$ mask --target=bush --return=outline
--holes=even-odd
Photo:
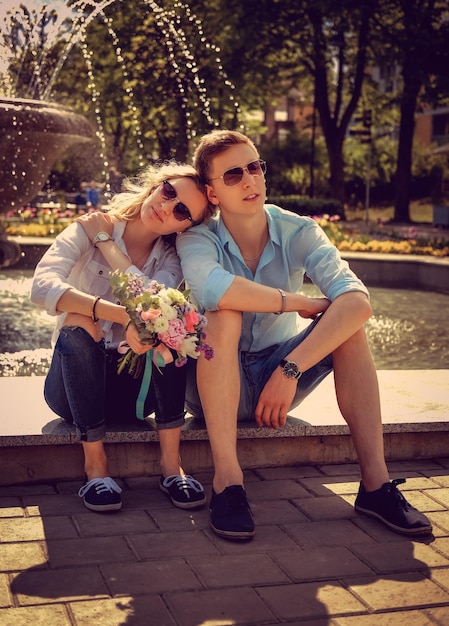
[[[344,220],[344,211],[342,203],[338,200],[334,199],[312,198],[296,195],[273,196],[268,197],[267,202],[277,205],[282,208],[290,211],[299,215],[309,216],[326,215],[338,216]]]

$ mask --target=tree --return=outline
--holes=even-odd
[[[442,94],[447,95],[447,66],[449,62],[449,53],[447,43],[449,39],[449,8],[446,0],[381,0],[378,15],[377,59],[380,64],[397,64],[400,68],[402,79],[402,88],[400,98],[400,124],[395,181],[396,188],[394,220],[400,222],[410,222],[409,209],[412,167],[413,139],[416,113],[426,100],[431,101],[433,105],[437,104]]]
[[[302,54],[301,60],[314,79],[314,102],[317,109],[329,156],[330,174],[330,186],[334,197],[343,201],[345,193],[344,182],[344,166],[343,147],[349,124],[356,110],[362,91],[368,57],[368,48],[370,28],[373,12],[376,2],[371,1],[355,2],[351,0],[338,3],[325,0],[312,3],[307,2],[301,3],[297,24],[303,25],[296,39]]]

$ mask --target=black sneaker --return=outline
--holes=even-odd
[[[101,512],[114,511],[122,508],[122,502],[120,494],[122,490],[112,478],[108,477],[104,478],[96,478],[89,481],[79,490],[78,495],[83,498],[84,503],[87,508],[94,511]]]
[[[211,522],[211,526],[216,534],[227,539],[236,540],[247,540],[252,538],[255,533],[255,527],[252,514],[247,500],[246,493],[243,487],[238,485],[234,485],[226,488],[223,492],[216,494],[213,490],[210,504]]]
[[[203,486],[191,476],[172,475],[164,479],[161,475],[159,486],[161,490],[168,495],[174,505],[183,509],[193,509],[201,506],[206,503],[206,498]]]
[[[377,518],[395,532],[411,535],[424,535],[432,532],[432,526],[428,518],[414,507],[410,505],[402,494],[397,488],[398,484],[406,483],[405,479],[396,479],[392,481],[384,484],[378,490],[371,492],[367,492],[361,482],[355,504],[355,510]]]

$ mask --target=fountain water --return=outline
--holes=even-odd
[[[377,368],[381,370],[410,369],[447,369],[449,362],[449,335],[446,331],[446,313],[449,301],[449,296],[445,294],[405,289],[392,289],[373,287],[370,291],[374,314],[367,324],[366,329]],[[50,344],[55,320],[44,311],[33,306],[29,300],[33,270],[11,269],[0,274],[0,376],[19,376],[44,375],[48,370],[52,352]],[[302,290],[306,295],[319,295],[319,289],[307,283]],[[430,296],[433,306],[428,306]]]

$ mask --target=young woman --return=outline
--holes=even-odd
[[[213,213],[213,206],[208,203],[204,189],[194,169],[189,166],[170,164],[157,168],[149,167],[135,181],[127,180],[124,184],[125,191],[113,197],[109,214],[94,213],[70,225],[56,239],[37,266],[31,290],[31,301],[57,317],[53,339],[54,353],[45,384],[45,399],[52,410],[74,426],[83,446],[86,483],[79,491],[86,507],[95,511],[111,511],[121,509],[121,489],[111,477],[103,441],[107,423],[136,420],[136,399],[139,393],[141,380],[126,373],[117,374],[118,346],[124,339],[135,353],[143,354],[152,347],[142,344],[125,308],[114,299],[110,285],[110,272],[116,269],[146,276],[168,287],[177,287],[182,279],[180,264],[172,240],[176,235],[203,221]],[[145,405],[145,415],[155,412],[161,451],[161,474],[160,487],[179,508],[191,508],[202,505],[206,500],[202,484],[184,473],[180,459],[180,432],[184,422],[185,368],[169,363],[163,369],[163,375],[155,367]]]

